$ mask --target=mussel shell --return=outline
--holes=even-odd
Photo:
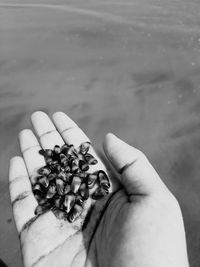
[[[79,162],[75,159],[74,158],[71,162],[71,172],[75,173],[76,172],[77,172],[79,168],[78,163]]]
[[[64,195],[68,194],[71,190],[71,186],[68,184],[66,184],[64,190]]]
[[[70,193],[66,195],[65,196],[63,204],[65,208],[65,210],[68,214],[74,205],[75,201],[75,195],[71,193]]]
[[[77,204],[75,204],[73,208],[70,212],[68,216],[68,221],[71,223],[75,221],[81,214],[83,210],[83,207]]]
[[[79,148],[79,152],[84,155],[87,153],[88,153],[89,149],[91,145],[91,143],[89,142],[85,142],[81,144]]]
[[[95,174],[88,174],[87,179],[87,184],[88,188],[91,188],[89,189],[93,188],[97,180],[97,174],[93,173]]]
[[[79,194],[76,198],[75,203],[76,203],[81,206],[83,207],[84,203],[84,200]]]
[[[93,155],[92,155],[88,153],[85,155],[85,158],[86,162],[90,165],[94,165],[98,163],[97,159],[94,158]]]
[[[42,214],[47,211],[50,210],[51,206],[50,204],[47,204],[43,205],[38,205],[35,210],[35,215],[39,215]]]
[[[54,197],[54,203],[55,207],[62,209],[63,204],[63,200],[61,196],[58,196]]]
[[[64,195],[64,190],[65,184],[63,180],[59,178],[56,179],[56,183],[57,193],[60,195]]]
[[[91,199],[98,200],[102,198],[108,194],[103,188],[99,187],[98,187],[92,195],[91,197],[93,198]]]
[[[57,218],[61,220],[62,219],[66,219],[67,214],[63,211],[57,208],[53,208],[52,211]]]
[[[79,195],[85,200],[87,200],[89,196],[89,189],[88,189],[86,184],[84,183],[82,183],[79,188]]]
[[[38,183],[37,183],[33,185],[32,189],[34,193],[35,194],[39,194],[39,195],[43,193],[44,191],[40,184]]]
[[[88,171],[89,170],[89,166],[85,161],[81,160],[79,160],[79,167],[81,170],[82,171]]]
[[[73,176],[71,184],[71,190],[75,195],[77,193],[81,184],[81,178],[80,177],[75,175],[76,176]]]
[[[50,185],[47,192],[46,197],[46,198],[51,199],[56,193],[56,185],[54,184],[50,184]]]
[[[50,173],[48,176],[48,180],[51,181],[52,181],[58,176],[54,173]]]
[[[53,155],[53,151],[50,149],[45,149],[45,156],[48,157],[52,157]]]
[[[42,176],[38,178],[38,183],[44,187],[44,188],[48,188],[49,184],[49,180],[46,176]]]
[[[110,186],[110,182],[109,179],[106,173],[102,170],[98,171],[98,181],[101,187],[106,188],[110,188],[111,184]]]
[[[61,153],[61,149],[59,145],[55,145],[54,148],[54,153],[56,154],[60,154]]]
[[[38,173],[41,175],[49,175],[51,171],[49,167],[45,166],[43,167],[42,167],[38,169]]]
[[[62,153],[67,156],[68,154],[69,146],[66,144],[64,144],[61,148],[61,153]]]

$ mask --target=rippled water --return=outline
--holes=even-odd
[[[52,1],[14,1],[6,0],[6,4],[0,1],[0,147],[0,167],[1,171],[0,182],[0,257],[11,267],[21,266],[18,240],[12,217],[8,191],[8,162],[10,157],[19,153],[17,138],[18,132],[23,128],[31,127],[29,120],[31,113],[36,110],[43,110],[51,114],[55,111],[62,110],[72,117],[81,126],[94,142],[98,150],[101,150],[101,144],[104,134],[110,130],[131,144],[143,150],[148,156],[164,180],[179,200],[184,214],[191,266],[196,267],[200,266],[200,217],[199,213],[200,199],[200,180],[199,176],[200,162],[200,37],[199,29],[200,23],[200,4],[198,0],[175,0],[97,1]]]

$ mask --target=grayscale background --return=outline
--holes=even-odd
[[[33,111],[42,110],[51,114],[56,111],[64,111],[78,123],[93,141],[99,151],[102,151],[102,141],[105,134],[111,131],[126,141],[145,152],[167,185],[179,200],[184,216],[191,267],[200,267],[200,98],[200,0],[70,0],[0,0],[0,174],[0,257],[10,267],[21,267],[20,248],[9,201],[8,184],[8,164],[11,157],[20,153],[17,141],[18,132],[22,129],[31,127],[30,116]]]

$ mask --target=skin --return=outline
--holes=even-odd
[[[44,159],[37,151],[42,148],[53,148],[55,144],[72,143],[77,147],[88,138],[68,116],[62,112],[56,112],[51,119],[45,113],[38,111],[33,114],[31,118],[36,137],[31,130],[23,130],[19,135],[20,146],[23,157],[17,156],[11,159],[9,172],[10,188],[10,194],[16,226],[21,243],[24,266],[73,267],[77,266],[82,267],[115,267],[161,267],[189,267],[188,261],[184,227],[182,215],[178,202],[165,185],[144,154],[135,148],[130,146],[112,134],[107,134],[103,145],[105,154],[117,174],[111,177],[112,183],[112,192],[102,200],[95,202],[88,201],[84,211],[79,219],[72,224],[66,221],[57,219],[51,211],[45,213],[37,217],[34,213],[37,202],[31,190],[31,183],[35,178],[37,169],[44,164]],[[107,170],[99,158],[99,162],[91,171],[98,169]],[[92,148],[91,153],[97,156]]]

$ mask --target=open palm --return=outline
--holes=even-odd
[[[179,266],[184,267],[188,266],[184,228],[180,209],[175,199],[163,183],[156,172],[143,154],[134,148],[129,146],[112,135],[107,135],[104,144],[104,149],[108,158],[119,173],[120,181],[123,187],[118,187],[115,179],[111,178],[114,192],[101,200],[96,202],[88,200],[84,211],[78,219],[72,224],[67,221],[57,219],[54,214],[50,211],[38,216],[34,214],[37,202],[32,192],[31,185],[37,174],[38,168],[45,165],[45,159],[37,152],[41,149],[52,149],[55,145],[72,144],[76,147],[89,140],[80,128],[64,113],[58,112],[53,115],[53,122],[45,113],[37,111],[32,116],[32,123],[38,139],[31,130],[23,130],[19,137],[21,150],[23,157],[15,157],[11,160],[9,176],[10,184],[10,193],[17,230],[19,234],[22,250],[24,266],[60,267],[77,266],[96,267],[117,266],[126,267],[134,266],[138,267],[149,266]],[[92,148],[90,152],[98,159],[98,164],[91,167],[93,171],[101,169],[107,170]]]

